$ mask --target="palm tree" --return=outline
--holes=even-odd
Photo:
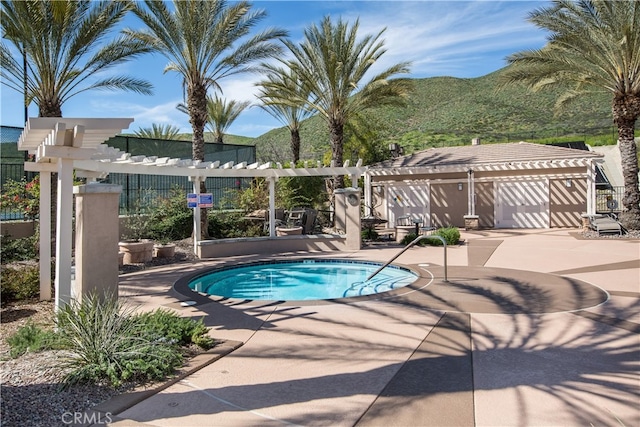
[[[134,132],[137,137],[144,138],[166,140],[179,140],[180,130],[178,127],[172,125],[166,124],[157,124],[153,123],[151,127],[141,128]]]
[[[193,160],[204,160],[204,128],[208,118],[207,105],[207,96],[209,89],[219,89],[222,78],[237,74],[255,71],[254,62],[270,58],[281,53],[281,49],[273,40],[287,36],[286,31],[270,28],[246,39],[253,27],[266,16],[266,12],[262,10],[251,11],[252,5],[245,1],[236,2],[229,4],[223,0],[200,1],[196,0],[173,0],[173,13],[163,0],[147,0],[135,7],[135,14],[148,26],[146,30],[137,31],[129,30],[127,34],[149,45],[155,51],[162,54],[170,61],[164,70],[177,72],[182,76],[186,90],[186,104],[193,131]]]
[[[27,56],[28,70],[25,83],[23,61],[16,61],[9,47],[3,42],[0,46],[0,59],[2,83],[12,89],[22,92],[27,86],[27,103],[34,101],[38,107],[40,117],[61,117],[63,104],[77,94],[96,89],[123,90],[146,94],[152,94],[152,86],[147,81],[120,75],[96,78],[97,73],[116,68],[150,49],[142,43],[122,35],[109,42],[102,42],[131,9],[131,3],[107,1],[101,2],[66,0],[58,1],[36,0],[3,1],[0,16],[4,39],[8,40]]]
[[[164,71],[174,71],[181,75],[186,91],[186,104],[192,128],[192,159],[204,161],[204,128],[208,118],[207,103],[207,96],[210,89],[220,90],[220,80],[231,75],[255,71],[254,62],[269,59],[281,53],[282,48],[273,41],[288,34],[283,30],[270,28],[249,37],[250,32],[267,14],[262,10],[252,10],[252,5],[245,1],[234,2],[229,4],[223,0],[173,0],[173,12],[164,0],[147,0],[143,3],[137,3],[135,13],[146,25],[147,29],[139,31],[128,30],[126,34],[147,44],[155,51],[163,55],[170,61]],[[202,216],[202,236],[207,237],[207,228],[206,209]],[[206,192],[204,181],[201,185],[201,191]]]
[[[613,121],[618,129],[618,139],[625,186],[623,202],[624,210],[619,218],[627,229],[640,229],[640,191],[638,187],[638,168],[637,148],[634,138],[635,123],[640,115],[640,2],[633,0],[607,1],[591,0],[572,1],[565,0],[555,0],[552,6],[541,8],[529,14],[529,20],[539,27],[550,32],[547,45],[538,50],[528,50],[511,55],[507,58],[511,66],[504,75],[504,83],[525,82],[533,91],[551,87],[569,88],[557,99],[556,107],[561,107],[575,98],[590,91],[606,91],[611,93]]]
[[[251,103],[248,101],[239,101],[231,100],[227,102],[226,99],[218,97],[217,95],[207,97],[207,114],[208,112],[207,124],[213,134],[215,139],[215,143],[223,144],[224,135],[231,125],[245,109],[249,107]],[[176,108],[180,111],[188,114],[188,107],[181,102]]]
[[[351,117],[369,108],[384,105],[401,105],[410,91],[410,80],[405,78],[390,79],[394,75],[408,73],[410,64],[406,62],[399,63],[384,70],[363,84],[364,76],[386,51],[381,37],[385,29],[374,35],[366,35],[358,41],[359,20],[352,26],[340,19],[334,24],[328,15],[322,21],[319,27],[314,25],[304,30],[304,40],[298,46],[289,40],[283,41],[294,56],[288,63],[294,74],[300,78],[305,90],[300,94],[290,93],[288,98],[281,101],[292,106],[305,105],[308,110],[316,112],[327,121],[329,131],[332,159],[337,167],[343,164],[343,149],[344,127]],[[343,177],[335,177],[334,188],[343,188]],[[304,92],[311,94],[309,99],[303,97]]]
[[[131,9],[132,3],[125,1],[111,1],[97,2],[86,0],[25,0],[21,1],[3,1],[0,15],[3,37],[16,47],[24,56],[27,67],[15,59],[9,46],[3,42],[0,46],[0,76],[3,85],[20,92],[25,91],[25,105],[35,102],[39,109],[39,117],[61,117],[63,104],[75,95],[94,89],[122,90],[145,94],[152,94],[152,85],[146,81],[121,75],[98,78],[97,73],[111,70],[150,50],[145,44],[121,35],[110,41],[105,40]],[[56,201],[57,185],[51,185],[51,215],[52,245],[55,241],[56,219]],[[55,182],[57,175],[52,173],[51,179]]]
[[[313,112],[304,108],[306,104],[293,105],[283,101],[287,99],[290,94],[294,94],[295,98],[300,100],[309,98],[309,93],[307,88],[301,84],[300,79],[294,74],[290,68],[286,69],[268,64],[264,64],[264,68],[267,75],[266,79],[256,84],[260,87],[258,98],[263,103],[259,106],[265,111],[277,119],[289,129],[291,141],[290,144],[294,164],[300,160],[300,153],[301,143],[300,132],[302,125],[302,121],[309,117]]]

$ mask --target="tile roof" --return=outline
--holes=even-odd
[[[594,152],[548,145],[524,142],[514,143],[486,144],[436,148],[432,148],[394,159],[384,161],[370,166],[372,168],[385,168],[468,165],[489,164],[508,162],[519,162],[553,160],[570,159],[601,158],[603,155]]]

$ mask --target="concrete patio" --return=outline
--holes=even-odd
[[[225,262],[239,263],[255,259],[252,255],[152,269],[120,277],[120,294],[145,310],[169,306],[184,316],[204,318],[214,338],[244,343],[239,348],[164,390],[112,416],[112,426],[465,426],[631,426],[640,425],[640,240],[623,239],[580,240],[577,230],[554,229],[546,230],[502,230],[463,232],[464,245],[448,247],[448,282],[443,282],[443,247],[412,248],[395,262],[421,271],[420,284],[379,297],[309,303],[216,300],[174,291],[171,285],[184,274]],[[386,261],[399,251],[401,247],[372,245],[355,252],[299,253],[289,255]],[[183,308],[179,302],[192,299],[199,304]]]

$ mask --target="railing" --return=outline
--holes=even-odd
[[[596,213],[618,213],[622,211],[622,200],[624,196],[624,186],[614,186],[609,189],[596,189]]]
[[[444,253],[444,282],[448,282],[447,271],[447,247],[446,240],[442,236],[436,235],[420,235],[411,242],[397,254],[368,277],[366,281],[370,280],[379,273],[410,248],[416,244],[421,240],[428,239],[439,239],[443,243]]]

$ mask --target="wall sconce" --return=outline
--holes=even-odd
[[[567,187],[571,187],[572,185],[572,180],[571,178],[567,178],[566,180],[565,178],[565,186]]]
[[[404,151],[403,147],[396,143],[390,143],[389,146],[390,153],[392,158],[397,158],[403,155]]]
[[[458,183],[457,186],[458,190],[461,191],[463,190],[463,183]]]

